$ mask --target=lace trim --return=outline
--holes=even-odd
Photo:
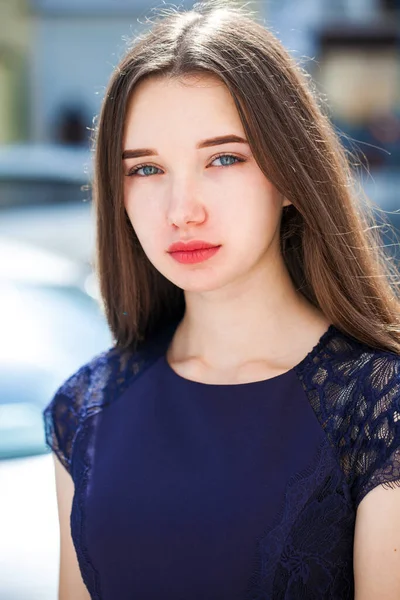
[[[323,439],[313,462],[310,466],[295,475],[289,480],[280,510],[273,523],[258,540],[257,549],[253,571],[246,594],[246,600],[287,599],[307,598],[307,600],[334,599],[349,600],[354,597],[354,584],[352,570],[352,558],[355,516],[348,487],[327,439]],[[329,545],[320,544],[325,534],[329,536]]]
[[[89,439],[90,433],[88,423],[85,421],[79,432],[79,443],[83,451],[75,455],[73,471],[73,477],[76,484],[70,520],[71,528],[71,532],[83,581],[88,589],[92,600],[102,600],[100,576],[98,571],[95,567],[90,557],[86,542],[86,531],[85,504],[89,479],[90,465],[90,461],[87,455],[87,449],[89,445]]]
[[[116,400],[151,363],[147,354],[143,353],[120,352],[116,347],[95,357],[89,364],[83,366],[60,387],[50,403],[43,412],[46,442],[48,446],[57,456],[69,473],[71,473],[71,463],[76,436],[83,423],[92,416],[98,413],[106,406]]]
[[[351,488],[353,501],[356,508],[369,491],[380,484],[387,488],[400,487],[400,357],[392,353],[375,350],[339,332],[331,330],[326,337],[325,342],[309,355],[295,370],[318,419],[338,457],[343,472]]]

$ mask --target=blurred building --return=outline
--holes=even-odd
[[[290,0],[268,0],[268,19],[283,42],[311,73],[323,96],[327,98],[331,118],[342,136],[342,142],[372,168],[389,167],[399,169],[400,165],[400,0],[303,0],[297,3]]]

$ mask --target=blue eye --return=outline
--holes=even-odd
[[[158,168],[152,165],[144,165],[140,166],[140,165],[131,170],[128,174],[129,176],[133,175],[137,175],[140,170],[151,169],[159,170]],[[155,172],[151,173],[147,172],[143,174],[145,175],[138,175],[141,177],[148,177],[148,176],[156,174]]]
[[[239,162],[243,162],[243,159],[240,159],[233,155],[225,154],[217,157],[212,161],[215,162],[215,160],[220,160],[223,162],[222,166],[231,166],[233,163],[234,165],[236,161]],[[233,159],[235,162],[231,162],[227,164],[225,162],[223,159]]]

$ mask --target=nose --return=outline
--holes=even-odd
[[[175,185],[171,192],[170,200],[168,204],[167,217],[168,224],[180,228],[185,228],[188,224],[197,225],[202,223],[206,220],[207,216],[206,210],[204,205],[200,198],[199,194],[191,184]]]

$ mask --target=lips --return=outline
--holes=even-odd
[[[198,240],[194,240],[187,242],[176,242],[169,247],[168,252],[173,259],[178,262],[184,264],[193,264],[203,262],[209,259],[217,253],[221,247],[221,245],[214,245],[204,241]]]
[[[201,250],[219,247],[219,245],[209,243],[204,241],[198,240],[194,240],[187,242],[177,242],[172,244],[168,249],[168,253],[177,252],[192,252],[197,250]]]

